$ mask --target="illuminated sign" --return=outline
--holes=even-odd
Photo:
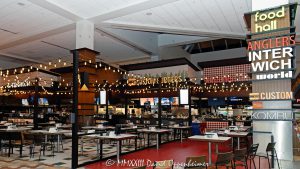
[[[249,98],[251,101],[258,100],[289,100],[293,99],[293,92],[262,92],[260,93],[251,93],[249,94]]]
[[[128,79],[128,82],[129,86],[136,85],[148,85],[158,83],[159,79],[158,77],[146,77],[142,78],[132,78]],[[161,83],[177,83],[185,81],[180,77],[182,76],[170,76],[168,77],[161,77]]]
[[[261,32],[274,30],[278,29],[278,23],[277,19],[282,18],[286,16],[285,12],[285,8],[283,5],[281,8],[270,11],[265,12],[261,12],[259,11],[255,13],[254,18],[255,23],[254,27],[254,31],[257,32]]]
[[[274,79],[281,79],[292,78],[293,76],[293,71],[281,71],[277,73],[266,73],[253,75],[253,80],[259,80]]]
[[[14,83],[16,82],[10,83],[8,83],[6,87],[9,88],[25,87],[26,87],[31,85],[32,84],[28,81],[24,81],[26,82],[22,82]]]
[[[250,51],[260,50],[272,48],[277,48],[285,46],[294,46],[296,43],[295,39],[295,35],[292,35],[288,36],[276,37],[272,39],[266,39],[250,41],[248,42],[248,46],[247,50]]]
[[[291,58],[294,57],[293,54],[293,48],[291,47],[282,47],[284,48],[267,49],[260,51],[250,51],[248,57],[249,57],[249,61],[252,61],[251,66],[253,72],[263,71],[276,70],[281,70],[290,69],[293,67],[293,63]],[[263,61],[266,60],[268,61]]]
[[[259,120],[293,120],[293,116],[292,112],[288,112],[282,111],[283,112],[278,111],[270,112],[272,111],[267,112],[261,111],[256,111],[258,112],[253,112],[252,117],[252,119]]]

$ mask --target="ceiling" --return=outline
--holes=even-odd
[[[157,56],[162,48],[194,43],[212,39],[225,38],[244,39],[247,32],[243,17],[243,13],[251,11],[251,0],[135,0],[38,0],[0,0],[0,68],[2,69],[38,63],[46,63],[61,58],[66,61],[71,61],[72,57],[69,51],[76,48],[76,22],[85,19],[95,24],[94,42],[95,50],[101,52],[97,58],[113,64],[136,63],[149,61],[153,56]],[[299,18],[297,24],[300,28]],[[300,0],[291,0],[296,1],[300,2]]]

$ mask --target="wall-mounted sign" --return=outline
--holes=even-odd
[[[252,72],[272,71],[290,69],[293,67],[292,57],[294,57],[293,52],[293,48],[291,47],[282,47],[284,48],[265,49],[266,50],[256,51],[249,51],[248,55],[249,59],[252,63],[251,64]]]
[[[258,112],[253,112],[252,117],[252,119],[259,120],[293,120],[293,116],[292,112],[288,112],[282,111],[283,112],[278,111],[274,112],[270,111],[271,112],[265,111],[267,112],[261,111],[256,111]]]
[[[261,92],[259,93],[251,93],[249,94],[249,98],[251,101],[260,100],[289,100],[293,99],[293,92]]]
[[[158,77],[145,77],[141,78],[132,78],[128,79],[128,83],[130,86],[137,85],[149,85],[158,83],[159,79]],[[182,82],[185,80],[180,76],[170,76],[168,77],[161,77],[161,83],[177,83]]]
[[[258,33],[261,32],[269,31],[278,29],[279,27],[278,19],[283,18],[286,16],[286,12],[288,9],[283,6],[281,7],[276,9],[270,10],[268,10],[264,12],[259,11],[255,13],[254,18],[254,24],[255,22],[254,28],[254,32]]]
[[[265,50],[263,49],[278,48],[283,47],[294,46],[296,42],[295,39],[295,35],[291,35],[289,36],[284,36],[272,38],[267,39],[255,40],[248,41],[248,45],[247,49],[248,51]]]
[[[293,71],[279,71],[281,72],[269,73],[261,73],[253,75],[253,80],[264,80],[279,79],[283,79],[292,78],[293,76]]]
[[[32,84],[28,81],[24,82],[20,82],[16,83],[17,82],[9,83],[5,86],[8,88],[26,87],[31,85]]]

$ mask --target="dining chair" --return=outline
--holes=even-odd
[[[217,159],[215,164],[215,168],[217,169],[219,165],[220,166],[225,166],[226,168],[227,169],[230,167],[230,168],[234,168],[233,163],[232,165],[233,157],[233,153],[231,152],[227,152],[225,153],[221,153],[217,154]]]
[[[245,168],[246,169],[248,168],[247,161],[247,149],[245,148],[241,149],[237,149],[235,150],[233,155],[234,167],[235,169],[238,166],[244,166]],[[237,162],[241,162],[242,163],[237,163]]]
[[[24,140],[24,136],[22,132],[8,132],[7,134],[10,142],[9,147],[8,157],[10,157],[10,154],[14,154],[13,153],[15,147],[19,148],[19,156],[22,157],[23,147]]]
[[[186,159],[185,166],[186,164],[185,169],[207,169],[206,158],[206,156],[195,156],[191,157],[187,157]]]
[[[252,144],[248,150],[247,153],[247,161],[250,160],[250,169],[251,169],[251,164],[253,163],[255,169],[256,169],[255,161],[254,161],[259,145],[260,144]]]
[[[275,147],[276,143],[274,142],[272,143],[268,143],[267,147],[266,148],[266,153],[259,153],[255,155],[259,157],[259,169],[260,167],[260,158],[267,158],[269,167],[269,169],[271,169],[271,166],[269,157],[272,157],[272,152],[274,152],[274,156],[277,161],[278,168],[280,169],[280,167],[277,154]]]
[[[0,131],[0,146],[1,153],[2,155],[4,149],[5,151],[6,153],[9,148],[9,138],[6,132],[4,132]]]

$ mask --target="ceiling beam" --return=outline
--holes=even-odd
[[[142,59],[149,59],[152,57],[148,56],[141,56],[143,57],[139,57],[127,59],[115,61],[110,62],[110,64],[115,64],[119,65],[129,62],[141,62]],[[142,62],[144,62],[143,60]]]
[[[30,62],[34,64],[39,64],[42,62],[39,62],[36,60],[23,57],[10,54],[4,53],[0,53],[0,56],[4,56],[5,57],[14,59],[22,61]]]
[[[56,4],[49,2],[45,0],[27,0],[34,4],[39,6],[45,9],[57,14],[70,20],[75,22],[84,19],[79,16],[74,14],[74,13],[68,11]]]
[[[6,49],[9,48],[16,46],[21,45],[25,43],[31,42],[48,37],[54,35],[61,33],[63,33],[74,29],[75,27],[75,23],[74,23],[64,26],[48,31],[44,32],[28,37],[21,39],[15,40],[17,41],[10,42],[0,46],[0,50]]]
[[[139,3],[128,6],[118,9],[112,11],[107,13],[101,14],[101,15],[90,18],[88,19],[94,22],[96,24],[98,24],[102,22],[107,20],[116,18],[134,13],[145,10],[160,6],[178,1],[179,0],[146,0]]]
[[[139,51],[147,55],[151,56],[152,54],[153,53],[141,47],[137,46],[137,45],[130,42],[123,38],[117,36],[113,34],[102,29],[97,28],[95,29],[96,31],[97,32],[101,34],[103,34],[108,37],[117,41],[129,47]]]
[[[108,27],[118,29],[123,29],[141,31],[145,31],[163,33],[174,34],[181,35],[200,36],[205,36],[213,38],[226,38],[241,39],[245,39],[247,34],[241,33],[226,32],[220,31],[210,30],[190,29],[182,28],[166,27],[158,25],[153,25],[131,24],[127,24],[115,22],[109,21],[111,22],[106,22],[101,24],[101,26],[106,27]]]

